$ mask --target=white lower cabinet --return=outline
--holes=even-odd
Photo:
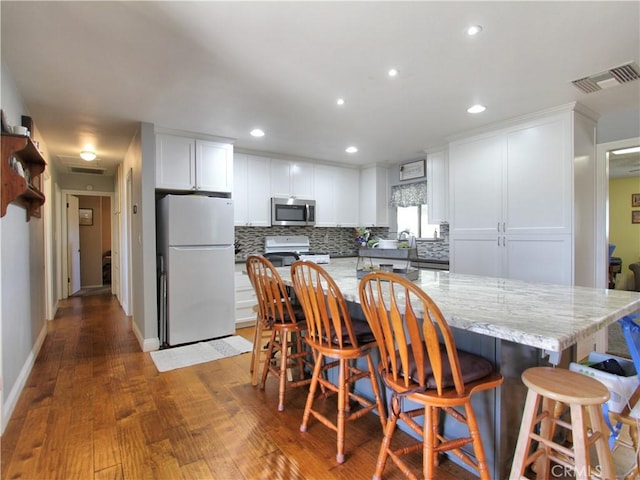
[[[244,263],[235,265],[235,299],[236,303],[235,312],[235,318],[236,328],[241,328],[254,326],[256,321],[256,312],[252,309],[257,303],[255,292],[248,276],[245,272],[246,268]]]
[[[572,254],[572,235],[543,235],[545,236],[477,237],[452,237],[450,248],[455,254],[450,257],[450,271],[460,273],[498,277],[538,282],[543,282],[566,285],[570,285],[572,280],[572,272],[570,259]]]

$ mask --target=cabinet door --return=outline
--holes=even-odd
[[[287,198],[291,196],[290,171],[290,163],[289,161],[272,158],[270,164],[270,173],[271,195],[275,197]]]
[[[323,165],[314,165],[314,190],[316,193],[315,199],[316,203],[316,227],[334,227],[337,225],[336,212],[336,183],[338,179],[338,167]]]
[[[193,190],[195,186],[195,143],[193,139],[172,135],[158,134],[156,137],[156,188],[175,190]]]
[[[345,168],[337,168],[335,184],[335,201],[336,209],[335,216],[337,227],[358,227],[359,209],[359,171],[355,169]],[[317,189],[314,193],[318,194]]]
[[[196,189],[200,191],[230,193],[233,188],[233,147],[229,144],[215,142],[196,140]]]
[[[263,227],[270,226],[270,217],[271,213],[270,206],[270,186],[268,181],[270,173],[270,159],[263,157],[248,155],[247,170],[247,222],[249,226],[256,226]]]
[[[313,199],[313,163],[295,162],[279,159],[271,159],[271,193],[274,197],[306,199],[308,200]]]
[[[510,235],[504,241],[504,276],[508,278],[536,282],[542,282],[565,285],[573,285],[572,266],[572,246],[571,235],[534,235],[530,236],[516,235]]]
[[[386,169],[379,167],[371,167],[360,170],[360,198],[359,221],[360,225],[369,227],[371,226],[388,227],[388,173]]]
[[[507,133],[506,138],[505,204],[504,215],[506,233],[515,234],[524,234],[571,233],[572,177],[572,157],[570,135],[570,125],[568,117],[562,116],[548,119],[524,126]]]
[[[450,240],[450,271],[456,273],[502,277],[502,257],[504,253],[503,248],[497,243],[500,237],[490,235],[478,237],[456,237],[452,236]]]
[[[502,191],[503,137],[496,135],[492,135],[458,142],[450,144],[449,159],[451,233],[470,234],[497,234],[499,227],[502,232]]]
[[[314,199],[313,176],[313,172],[314,168],[312,163],[298,162],[293,162],[290,164],[291,186],[291,194],[294,198],[310,200]]]
[[[435,152],[427,155],[426,163],[427,171],[427,200],[428,218],[431,225],[448,221],[448,188],[447,161],[445,152]]]
[[[248,224],[248,159],[246,154],[242,154],[234,153],[234,160],[233,164],[234,172],[233,192],[232,197],[234,205],[234,226],[244,226]]]

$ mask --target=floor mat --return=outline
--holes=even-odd
[[[178,347],[171,348],[150,352],[151,357],[159,372],[163,372],[233,356],[252,351],[252,343],[240,336],[232,336],[224,338]]]

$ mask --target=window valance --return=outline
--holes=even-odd
[[[401,185],[391,186],[391,191],[390,206],[395,207],[405,207],[422,205],[427,203],[427,182],[425,181]]]

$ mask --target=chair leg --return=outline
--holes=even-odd
[[[256,321],[256,326],[254,332],[253,348],[252,352],[251,365],[250,371],[252,375],[252,385],[254,386],[258,384],[258,378],[260,359],[260,355],[262,348],[260,344],[262,340],[262,324],[261,320],[259,316],[257,316]]]
[[[284,403],[286,388],[288,369],[289,334],[285,331],[281,331],[280,335],[281,355],[280,362],[281,360],[279,378],[279,400],[278,411],[284,411]]]
[[[312,377],[303,415],[303,419],[300,428],[300,432],[306,432],[307,430],[311,409],[313,404],[318,383],[318,379],[322,365],[323,356],[321,353],[317,353],[316,360]]]
[[[487,465],[485,452],[476,417],[470,400],[469,399],[465,406],[465,410],[467,418],[467,424],[470,435],[473,440],[473,447],[478,471],[481,480],[492,480]]]
[[[339,364],[338,387],[338,398],[337,402],[338,406],[337,421],[337,452],[336,459],[339,465],[344,462],[344,434],[345,426],[346,404],[349,400],[347,390],[350,387],[347,383],[348,360],[340,359]]]
[[[640,454],[639,445],[638,424],[634,425],[629,425],[629,433],[636,458],[634,467],[625,480],[633,480],[637,478],[636,476],[640,475]]]
[[[594,433],[600,432],[601,436],[595,442],[598,459],[598,463],[603,478],[616,478],[616,472],[611,451],[608,446],[607,438],[608,428],[605,423],[601,407],[597,405],[588,406],[589,415]]]
[[[423,432],[423,471],[425,480],[432,480],[434,477],[435,452],[434,452],[436,436],[433,428],[434,416],[439,414],[439,413],[436,407],[425,406],[425,410]]]
[[[379,417],[382,427],[383,433],[386,426],[387,421],[387,417],[386,410],[381,394],[380,390],[375,373],[375,369],[372,358],[370,352],[366,356],[369,375],[377,405]]]
[[[400,411],[400,402],[396,396],[392,400],[392,406],[389,418],[387,421],[382,442],[377,460],[375,474],[374,472],[373,480],[381,480],[383,471],[384,471],[390,448],[392,438],[396,428],[398,417],[399,416],[395,413]]]
[[[277,331],[273,328],[270,338],[269,342],[269,346],[266,353],[266,357],[264,362],[264,366],[262,374],[262,380],[261,378],[260,388],[264,390],[267,376],[269,372],[269,368],[272,356],[275,343],[276,335]]]
[[[525,406],[523,412],[521,425],[516,445],[510,476],[509,478],[519,479],[523,476],[526,469],[526,462],[528,457],[531,444],[531,439],[530,434],[533,430],[536,423],[536,417],[540,402],[541,397],[533,390],[529,390],[526,397]]]

